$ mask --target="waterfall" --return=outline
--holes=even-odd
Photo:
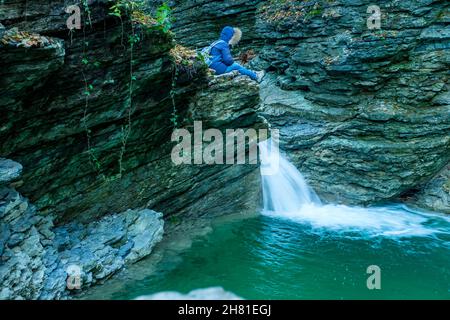
[[[271,138],[259,143],[259,147],[261,162],[261,173],[263,190],[264,210],[281,213],[292,213],[300,210],[303,205],[308,204],[321,204],[320,200],[313,190],[307,184],[304,178],[297,168],[281,155],[277,144]]]
[[[355,231],[373,236],[393,236],[397,237],[410,236],[422,236],[437,232],[442,233],[448,233],[448,225],[450,218],[443,216],[439,216],[413,211],[404,205],[398,204],[376,207],[352,207],[344,205],[322,204],[315,192],[309,187],[304,178],[297,168],[286,159],[279,151],[278,144],[271,139],[258,143],[261,163],[261,173],[263,196],[263,210],[261,214],[274,217],[284,218],[311,225],[312,227],[337,231],[351,232]],[[430,219],[437,219],[446,224],[444,230],[437,226],[433,227],[429,224]]]

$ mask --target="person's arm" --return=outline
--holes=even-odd
[[[232,65],[234,62],[234,60],[231,54],[231,53],[230,49],[228,45],[224,45],[222,49],[221,50],[223,61],[224,64],[228,66]]]

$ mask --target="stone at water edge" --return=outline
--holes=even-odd
[[[244,299],[229,291],[225,291],[222,287],[211,287],[209,288],[195,289],[186,294],[174,291],[168,291],[160,292],[150,295],[145,295],[137,297],[135,300],[242,300]]]
[[[122,213],[107,215],[97,221],[84,225],[76,221],[54,228],[51,216],[40,216],[35,207],[14,189],[0,188],[0,254],[2,258],[0,265],[0,299],[65,299],[70,297],[71,291],[66,288],[67,268],[71,265],[77,267],[81,272],[80,290],[83,290],[109,277],[124,267],[150,254],[156,244],[162,239],[164,224],[161,213],[149,209],[137,210],[128,210]]]
[[[412,201],[414,205],[434,211],[438,212],[442,212],[450,214],[450,164],[449,164],[423,187],[415,196],[414,194]]]
[[[147,209],[139,211],[139,217],[130,226],[128,230],[128,237],[132,238],[134,244],[129,254],[125,258],[125,263],[133,263],[143,258],[151,253],[155,244],[161,241],[164,233],[164,222],[162,213]],[[127,210],[125,214],[129,214],[133,212],[132,210]]]
[[[2,184],[6,184],[20,177],[23,168],[21,164],[11,160],[3,158],[0,158],[0,185]]]

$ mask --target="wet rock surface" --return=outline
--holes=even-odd
[[[1,81],[8,89],[8,94],[0,96],[0,106],[8,111],[2,114],[2,125],[0,129],[0,155],[22,163],[24,183],[17,189],[32,201],[42,214],[55,214],[56,223],[63,223],[74,219],[92,221],[110,212],[121,212],[130,207],[149,206],[168,215],[183,212],[197,213],[189,207],[206,198],[206,194],[237,182],[239,176],[246,177],[257,166],[230,168],[230,175],[224,166],[175,166],[169,157],[172,149],[171,135],[175,127],[172,120],[175,116],[179,126],[188,126],[202,117],[188,112],[193,99],[200,90],[204,99],[196,105],[197,110],[207,106],[213,111],[210,101],[220,102],[215,112],[225,109],[229,111],[218,129],[251,126],[256,120],[256,111],[259,99],[257,88],[250,80],[208,87],[205,83],[190,78],[182,83],[173,80],[174,74],[170,51],[174,46],[173,37],[158,30],[134,30],[141,39],[133,48],[132,81],[130,75],[131,50],[127,40],[131,33],[129,22],[124,19],[124,24],[107,13],[110,6],[106,1],[90,1],[90,17],[83,13],[83,29],[69,33],[65,24],[69,15],[64,12],[65,3],[43,2],[29,4],[26,18],[20,14],[25,10],[26,1],[7,2],[2,7],[6,15],[0,19],[8,33],[20,35],[13,44],[0,42],[2,56]],[[33,43],[48,42],[44,47],[36,45],[24,48],[14,43]],[[48,11],[55,12],[52,16],[45,15]],[[232,109],[242,105],[244,110]],[[234,89],[241,93],[234,97]],[[199,206],[208,207],[207,202]],[[226,206],[225,211],[234,209]],[[180,71],[179,80],[184,77]]]
[[[0,185],[6,185],[20,177],[23,168],[21,164],[18,163],[8,159],[2,158],[0,158]]]
[[[450,166],[448,165],[444,168],[423,187],[422,187],[418,193],[413,196],[413,203],[417,206],[438,212],[442,212],[450,214]]]
[[[13,189],[6,187],[0,187],[0,218],[1,222],[0,251],[0,299],[63,299],[92,285],[103,281],[121,269],[127,264],[135,262],[150,254],[155,244],[162,239],[164,225],[161,213],[146,209],[142,210],[130,210],[117,214],[107,215],[98,221],[85,225],[77,222],[73,222],[60,227],[54,227],[52,217],[39,215],[35,206]]]
[[[427,181],[447,164],[450,158],[450,106],[448,102],[448,69],[450,44],[448,36],[448,5],[441,1],[398,2],[384,1],[376,4],[381,8],[381,30],[368,29],[367,24],[369,1],[315,1],[303,5],[288,1],[278,7],[270,2],[260,7],[257,28],[268,41],[260,50],[260,66],[274,70],[276,77],[272,82],[283,90],[278,90],[279,98],[265,104],[265,112],[271,115],[269,120],[282,131],[287,149],[298,166],[321,196],[330,201],[347,203],[368,204],[395,198]],[[275,16],[276,8],[280,13],[289,11],[296,14]]]
[[[243,32],[243,37],[237,49],[245,49],[251,45],[263,40],[261,35],[256,33],[255,26],[257,17],[256,12],[258,5],[265,1],[257,0],[235,0],[229,1],[187,0],[176,0],[171,3],[174,9],[173,13],[175,18],[174,25],[174,31],[177,41],[192,48],[199,48],[207,46],[213,41],[217,39],[222,29],[225,25],[238,26]]]
[[[66,288],[67,268],[71,263],[83,269],[82,283],[87,286],[104,281],[126,265],[151,253],[153,246],[161,237],[163,224],[160,211],[166,216],[179,215],[190,218],[257,211],[260,204],[260,183],[258,165],[173,165],[171,135],[176,127],[192,132],[194,121],[203,121],[203,129],[264,128],[260,115],[281,132],[281,146],[322,198],[331,202],[366,204],[389,201],[410,193],[417,206],[449,213],[448,165],[450,157],[450,101],[448,78],[450,44],[448,6],[446,1],[381,1],[381,30],[367,28],[369,0],[315,1],[174,1],[174,34],[137,30],[142,39],[133,49],[129,46],[130,24],[108,15],[108,1],[89,1],[89,17],[83,13],[83,29],[69,33],[66,24],[68,2],[6,0],[1,3],[0,32],[0,84],[2,91],[0,98],[0,254],[0,298],[66,298],[70,293]],[[252,47],[258,56],[249,66],[269,72],[261,86],[236,74],[200,79],[176,80],[170,53],[175,40],[191,48],[203,47],[215,39],[224,25],[240,26],[244,33],[242,44],[235,52]]]
[[[173,37],[158,30],[135,30],[142,39],[131,51],[128,41],[130,26],[126,19],[123,23],[107,14],[110,5],[105,1],[89,1],[91,24],[83,23],[83,29],[67,33],[65,3],[47,2],[30,3],[24,16],[26,1],[7,1],[0,6],[5,13],[0,19],[5,28],[0,41],[2,88],[7,88],[0,97],[0,107],[8,112],[1,112],[0,155],[18,162],[2,159],[0,164],[2,194],[0,214],[2,259],[0,269],[1,297],[5,299],[43,299],[66,298],[76,291],[67,290],[68,271],[82,270],[81,280],[82,288],[104,281],[128,264],[133,263],[150,254],[154,245],[161,237],[163,224],[160,212],[167,216],[175,214],[193,217],[205,214],[216,215],[257,210],[260,204],[258,165],[175,165],[170,158],[174,143],[170,137],[176,126],[171,119],[175,113],[178,127],[191,130],[194,121],[204,121],[204,131],[212,126],[220,130],[251,127],[258,122],[256,112],[259,101],[258,86],[251,80],[239,77],[193,79],[182,74],[176,81],[170,51],[174,46]],[[131,58],[133,76],[130,81],[130,65]],[[46,15],[50,9],[55,15]],[[197,77],[206,76],[196,72]]]
[[[448,4],[444,1],[381,1],[376,3],[381,12],[379,29],[372,28],[370,1],[251,1],[241,6],[239,1],[229,1],[225,10],[227,14],[223,21],[214,17],[223,5],[223,1],[197,2],[183,1],[190,10],[204,13],[197,23],[187,9],[176,12],[180,21],[187,21],[187,27],[202,30],[206,25],[209,31],[179,38],[191,47],[215,37],[223,25],[243,26],[244,47],[253,48],[258,56],[250,64],[254,69],[266,69],[273,75],[261,91],[262,98],[269,97],[267,103],[263,103],[261,112],[273,126],[281,130],[284,148],[322,198],[329,201],[356,204],[369,204],[395,199],[422,186],[448,164],[450,157],[450,115],[448,74],[450,51]],[[244,48],[237,47],[235,53]]]

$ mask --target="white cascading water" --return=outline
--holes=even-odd
[[[303,205],[321,205],[321,201],[313,190],[307,184],[304,178],[297,168],[280,154],[278,147],[272,139],[259,143],[259,147],[261,160],[261,167],[263,192],[264,210],[269,211],[282,213],[299,211]],[[266,174],[262,171],[265,170]]]
[[[313,228],[324,228],[342,232],[358,232],[373,236],[423,236],[438,232],[449,232],[429,224],[430,219],[441,220],[447,227],[450,219],[444,216],[426,214],[413,211],[403,205],[398,205],[368,208],[329,204],[323,205],[317,195],[307,184],[304,178],[294,165],[281,155],[278,146],[270,139],[259,143],[264,208],[262,214],[270,216],[290,219],[298,222],[310,224]]]

